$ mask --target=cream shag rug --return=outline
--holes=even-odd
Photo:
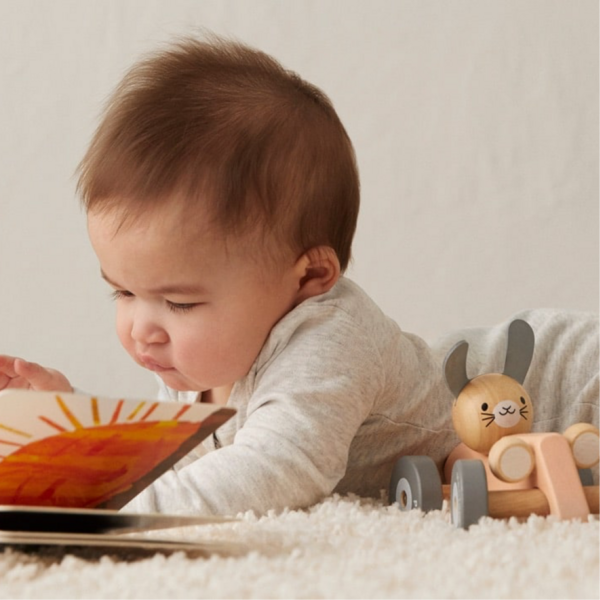
[[[242,515],[239,522],[173,530],[168,535],[174,538],[232,542],[236,547],[230,552],[193,557],[180,552],[169,555],[132,556],[126,553],[94,556],[82,551],[51,550],[31,554],[7,547],[0,555],[0,598],[572,598],[599,598],[599,520],[592,516],[588,522],[565,522],[533,516],[524,522],[484,519],[468,531],[458,530],[451,525],[447,508],[424,515],[418,511],[404,513],[384,503],[334,496],[305,511],[291,511],[259,518],[250,513]]]

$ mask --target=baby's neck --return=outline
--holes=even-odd
[[[228,401],[233,385],[227,385],[207,390],[202,392],[200,400],[203,403],[212,403],[222,405],[226,405]]]

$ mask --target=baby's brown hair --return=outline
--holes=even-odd
[[[79,167],[78,189],[86,211],[121,209],[125,218],[175,198],[191,208],[202,206],[227,235],[255,230],[263,240],[270,237],[292,248],[298,255],[313,247],[325,245],[335,249],[343,272],[349,263],[359,207],[359,179],[351,142],[329,99],[318,89],[286,69],[268,55],[241,44],[214,37],[207,42],[186,38],[134,65],[111,97],[100,125]]]

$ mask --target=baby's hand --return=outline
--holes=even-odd
[[[0,355],[0,390],[13,388],[49,391],[54,391],[73,392],[73,388],[67,378],[61,372],[51,369],[45,368],[35,363],[29,362],[19,358],[4,355]]]

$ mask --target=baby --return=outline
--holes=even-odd
[[[133,500],[128,510],[219,514],[306,507],[335,492],[378,497],[388,486],[392,468],[399,454],[426,454],[440,462],[458,442],[451,426],[450,405],[453,399],[442,378],[441,359],[451,340],[441,343],[435,355],[420,338],[400,330],[359,287],[345,277],[359,208],[359,180],[351,141],[326,95],[264,54],[237,43],[186,39],[134,65],[115,92],[80,167],[79,191],[87,214],[89,235],[104,279],[115,292],[118,337],[134,361],[158,375],[160,399],[225,404],[238,412],[216,434]],[[71,392],[72,384],[62,373],[14,357],[1,356],[0,386]],[[481,354],[505,340],[505,327],[486,337]],[[546,413],[548,420],[556,403],[550,398]],[[535,360],[530,372],[542,382]]]
[[[392,467],[399,454],[428,454],[440,462],[458,442],[449,419],[452,396],[442,380],[441,358],[450,342],[433,351],[417,336],[401,331],[359,287],[343,276],[349,262],[359,207],[359,180],[351,141],[325,94],[264,54],[237,43],[185,39],[135,65],[115,92],[80,167],[79,191],[87,214],[89,235],[104,278],[115,294],[118,338],[134,361],[158,375],[161,399],[226,404],[238,411],[215,435],[132,501],[129,510],[222,514],[309,506],[335,491],[377,497],[388,485]],[[71,391],[73,386],[63,374],[17,358],[0,356],[0,387]],[[597,366],[579,378],[596,385],[576,406],[592,405],[593,415],[577,414],[578,421],[597,417]],[[486,337],[485,355],[506,336],[504,326]],[[541,328],[558,316],[546,312],[529,315]],[[561,403],[552,399],[551,411]]]

